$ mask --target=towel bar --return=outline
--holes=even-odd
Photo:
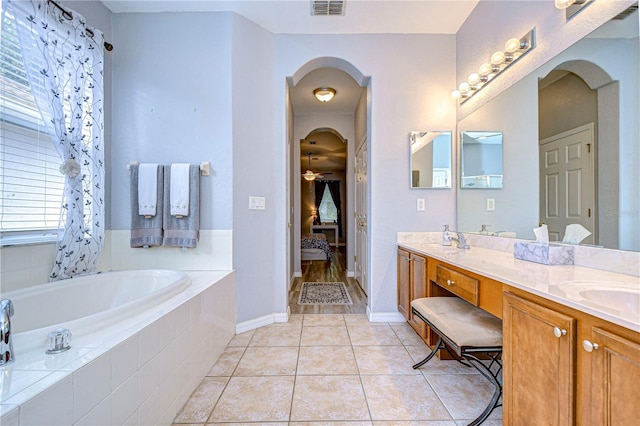
[[[210,169],[211,163],[209,161],[201,162],[201,163],[199,167],[202,176],[209,176],[210,174]],[[127,169],[129,170],[131,166],[139,165],[139,162],[129,162],[131,163],[127,164]]]

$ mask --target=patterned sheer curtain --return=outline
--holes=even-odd
[[[3,0],[15,19],[26,69],[36,102],[51,138],[61,159],[60,171],[65,177],[65,186],[60,218],[56,260],[49,280],[54,281],[88,273],[95,272],[104,241],[104,212],[103,93],[103,34],[96,29],[87,27],[84,18],[75,12],[64,12],[49,2],[38,0]]]

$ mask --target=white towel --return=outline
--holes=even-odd
[[[157,191],[158,177],[157,172],[158,168],[158,164],[150,163],[143,163],[139,165],[138,176],[138,214],[142,216],[151,217],[156,216],[157,202]]]
[[[177,163],[175,164],[171,164],[170,183],[170,212],[171,216],[189,216],[189,172],[190,164],[182,163]]]

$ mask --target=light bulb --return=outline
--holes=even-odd
[[[460,84],[458,89],[462,95],[466,93],[470,90],[470,86],[468,82],[464,82]]]
[[[520,40],[516,38],[511,38],[506,42],[505,47],[505,51],[509,53],[513,53],[520,49],[521,43],[520,45]]]
[[[491,63],[495,65],[499,65],[503,63],[505,59],[505,56],[503,52],[501,51],[496,51],[491,57]]]
[[[472,86],[477,85],[480,81],[480,75],[477,73],[474,73],[470,74],[467,81]]]
[[[451,95],[455,98],[457,99],[461,98],[462,95],[459,90],[456,90],[452,91]]]
[[[481,77],[485,77],[489,75],[491,73],[492,69],[491,65],[487,63],[485,63],[481,65],[479,69],[479,74]]]
[[[574,2],[575,4],[575,0],[555,0],[555,7],[559,9],[565,9],[572,5]]]

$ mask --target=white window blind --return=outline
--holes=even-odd
[[[63,193],[64,177],[59,171],[60,159],[46,131],[32,94],[24,67],[14,20],[6,11],[3,15],[0,42],[0,236],[3,241],[8,236],[19,234],[43,235],[49,232],[57,230]],[[31,58],[27,58],[28,63],[34,63]],[[42,85],[34,90],[44,90]]]

